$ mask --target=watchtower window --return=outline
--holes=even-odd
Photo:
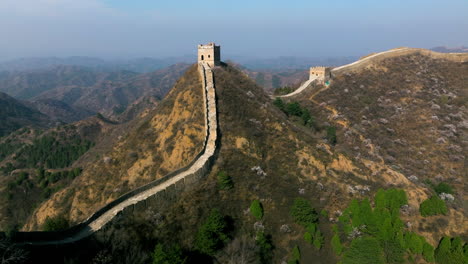
[[[208,57],[209,59],[211,55],[208,55]]]
[[[201,60],[204,60],[204,55],[201,55]]]

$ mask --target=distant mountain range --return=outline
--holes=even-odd
[[[450,48],[445,46],[439,46],[431,49],[432,50],[437,52],[448,53],[463,53],[468,52],[468,47],[463,46],[459,47]]]
[[[125,60],[108,60],[92,57],[83,57],[75,56],[73,57],[67,57],[63,58],[53,57],[23,58],[2,62],[0,62],[0,71],[23,71],[48,68],[59,65],[78,66],[86,67],[92,70],[112,72],[119,71],[130,71],[140,73],[155,71],[178,63],[186,63],[193,62],[194,58],[189,56],[181,57],[161,58],[163,59],[155,58],[140,58]]]
[[[124,112],[128,106],[145,96],[162,99],[172,87],[175,82],[187,69],[188,64],[177,64],[157,71],[141,74],[134,72],[121,70],[113,72],[98,71],[88,67],[67,65],[53,66],[48,68],[15,72],[3,72],[0,76],[0,90],[17,99],[26,100],[28,107],[33,108],[48,116],[53,120],[59,120],[65,122],[73,122],[95,114],[99,112],[109,117]]]
[[[197,59],[192,56],[187,56],[164,58],[139,58],[124,60],[108,60],[92,57],[80,57],[76,56],[63,58],[53,57],[24,58],[0,62],[0,72],[5,71],[23,71],[43,69],[61,65],[74,66],[82,66],[95,71],[107,72],[124,71],[130,71],[138,73],[143,73],[155,71],[179,63],[194,63]],[[314,58],[304,57],[286,57],[264,58],[237,56],[227,56],[222,58],[223,62],[231,60],[253,70],[279,70],[304,69],[308,68],[312,65],[335,66],[346,64],[356,60],[358,56],[336,57],[318,57]]]

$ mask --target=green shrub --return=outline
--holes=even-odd
[[[428,262],[435,262],[434,253],[434,247],[428,243],[426,242],[424,242],[423,246],[423,250],[422,254],[424,259]]]
[[[74,178],[80,175],[82,171],[82,169],[80,168],[74,168],[73,171],[72,175],[73,173],[73,178]]]
[[[337,128],[333,126],[329,126],[328,128],[327,126],[327,139],[330,144],[335,145],[337,142],[336,129]]]
[[[466,263],[466,254],[467,244],[462,241],[460,237],[453,238],[447,237],[443,237],[440,242],[434,253],[435,257],[436,263],[443,264],[447,264]]]
[[[442,182],[435,186],[434,187],[434,191],[438,194],[445,193],[450,194],[454,194],[453,188],[448,184],[443,182]]]
[[[340,256],[343,250],[343,245],[342,245],[338,234],[336,234],[332,237],[331,244],[333,249],[336,255]]]
[[[301,107],[299,103],[297,102],[292,102],[287,104],[285,109],[287,114],[290,116],[296,116],[300,117],[301,116],[303,112]]]
[[[290,213],[296,223],[306,227],[310,224],[317,222],[318,218],[317,212],[315,210],[310,204],[311,203],[307,200],[302,198],[296,198],[292,207],[290,211]]]
[[[303,125],[309,127],[317,128],[317,126],[315,120],[311,115],[308,109],[304,108],[303,110],[302,108],[302,113],[300,117],[301,117]]]
[[[385,208],[391,211],[398,210],[400,209],[400,207],[408,203],[406,194],[404,190],[398,189],[389,189],[387,190],[379,189],[375,196],[375,202],[376,208]]]
[[[154,251],[153,256],[153,264],[183,264],[187,262],[187,258],[183,253],[181,247],[178,245],[174,245],[169,247],[165,247],[161,244],[157,244]]]
[[[42,229],[45,231],[58,231],[67,229],[69,227],[69,223],[67,219],[65,217],[61,216],[58,216],[54,217],[47,217],[43,225]]]
[[[317,223],[311,223],[306,226],[306,231],[304,235],[304,237],[305,241],[313,245],[314,237],[318,228]]]
[[[380,241],[384,252],[384,256],[386,263],[404,263],[405,259],[404,260],[404,256],[406,252],[405,248],[397,241],[393,240],[386,240],[384,241]],[[413,256],[414,255],[410,255],[407,257],[412,258]]]
[[[432,196],[432,197],[422,202],[419,209],[421,215],[425,217],[428,216],[436,215],[443,214],[441,215],[446,215],[448,210],[444,201],[438,197],[436,196]]]
[[[307,243],[312,244],[313,244],[314,238],[313,239],[313,234],[309,233],[311,232],[306,231],[303,237],[304,237],[304,239]]]
[[[216,253],[217,250],[221,248],[228,239],[227,230],[227,223],[224,217],[220,213],[218,209],[213,209],[209,216],[206,220],[200,227],[196,235],[195,244],[196,248],[202,253],[212,256]]]
[[[406,233],[405,236],[405,244],[406,246],[412,253],[417,254],[422,254],[423,250],[423,247],[425,240],[424,238],[412,232],[410,233]]]
[[[323,217],[328,218],[328,212],[324,209],[322,209],[320,213]]]
[[[290,261],[289,259],[288,264],[291,263],[292,263],[296,264],[300,262],[301,257],[301,253],[299,247],[296,245],[293,249],[292,251]]]
[[[260,261],[260,263],[271,263],[272,254],[273,246],[271,239],[271,236],[268,236],[263,233],[265,232],[258,232],[256,236],[256,243],[259,248],[258,250]]]
[[[17,185],[21,185],[26,179],[27,181],[28,176],[28,173],[24,172],[20,172],[16,178],[15,183]]]
[[[384,260],[383,251],[377,239],[370,237],[359,237],[361,238],[354,239],[351,243],[350,248],[344,253],[342,261],[343,264],[376,264],[385,263]]]
[[[263,209],[262,205],[258,200],[254,200],[251,204],[250,207],[250,211],[253,216],[258,220],[261,220],[263,216]]]
[[[293,88],[288,86],[283,86],[285,87],[280,87],[275,89],[274,92],[275,95],[283,95],[293,92],[294,90]],[[278,97],[277,99],[279,99]]]
[[[222,189],[229,189],[233,188],[233,184],[232,179],[225,171],[220,171],[218,174],[218,184],[221,190]]]
[[[285,110],[285,105],[282,99],[278,97],[274,100],[273,104],[280,109],[280,110],[284,112]]]
[[[324,237],[319,229],[317,229],[314,235],[314,239],[313,244],[317,249],[319,249],[323,246],[324,242]]]

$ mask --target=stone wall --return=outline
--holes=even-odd
[[[172,202],[176,200],[177,194],[184,191],[189,187],[194,185],[209,172],[214,160],[214,155],[217,148],[218,132],[218,125],[216,103],[216,96],[213,73],[208,63],[199,63],[199,70],[204,91],[205,119],[205,127],[206,135],[203,149],[189,165],[171,173],[162,178],[134,190],[122,196],[108,204],[92,215],[85,221],[67,230],[55,232],[18,232],[13,234],[12,239],[15,243],[31,245],[55,245],[75,242],[84,238],[103,228],[118,215],[123,215],[132,214],[135,208],[143,209],[150,205],[156,206],[162,202]],[[5,237],[5,233],[0,233],[0,237]]]
[[[386,59],[405,55],[414,54],[419,54],[431,57],[437,59],[442,59],[449,60],[457,62],[468,62],[468,53],[440,53],[424,49],[410,48],[399,48],[374,54],[352,63],[332,69],[332,75],[340,74],[342,73],[360,69],[364,68],[372,64]]]

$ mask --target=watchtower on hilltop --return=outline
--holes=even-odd
[[[220,59],[220,46],[216,46],[215,43],[212,42],[205,45],[201,44],[198,45],[198,62],[204,62],[208,64],[208,65],[212,67],[218,65],[220,65],[221,60]]]
[[[317,79],[322,81],[325,82],[331,79],[331,72],[329,67],[317,66],[319,67],[311,67],[310,70],[310,74],[309,79]]]

